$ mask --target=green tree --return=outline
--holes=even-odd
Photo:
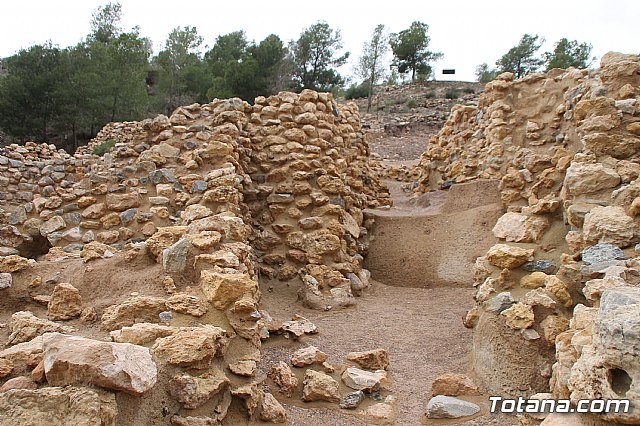
[[[521,78],[528,74],[536,72],[545,61],[535,56],[545,40],[537,35],[524,34],[521,39],[518,45],[512,48],[495,63],[500,72],[512,72],[516,78]]]
[[[490,69],[488,63],[482,63],[476,67],[475,73],[478,82],[483,83],[487,83],[495,79],[499,72],[495,69]]]
[[[391,48],[394,56],[393,66],[396,67],[400,74],[406,74],[410,69],[412,83],[415,83],[416,79],[425,80],[432,74],[432,68],[429,63],[443,58],[443,53],[429,51],[428,48],[430,42],[430,38],[427,34],[429,28],[427,24],[417,21],[411,24],[410,28],[397,33],[391,34],[390,41]]]
[[[334,30],[325,22],[317,22],[302,32],[298,40],[292,43],[291,49],[294,63],[293,76],[293,82],[297,89],[312,89],[322,91],[327,91],[344,83],[344,79],[335,69],[345,64],[349,56],[349,51],[338,57],[337,52],[343,48],[340,30]]]
[[[9,135],[20,138],[34,137],[41,141],[47,141],[55,121],[64,107],[60,97],[61,87],[63,80],[63,52],[58,48],[49,43],[42,45],[35,45],[27,49],[22,49],[15,55],[5,59],[5,65],[9,74],[0,80],[0,127]]]
[[[91,24],[91,32],[88,37],[87,42],[93,61],[96,61],[98,71],[96,83],[100,100],[95,105],[94,115],[97,122],[101,124],[110,121],[139,119],[144,113],[149,103],[146,85],[146,79],[151,49],[151,44],[149,40],[140,36],[138,27],[134,27],[130,32],[122,32],[121,25],[122,14],[120,3],[111,3],[100,7],[94,12]]]
[[[383,58],[388,49],[388,36],[385,32],[385,25],[379,24],[375,28],[370,41],[365,42],[362,55],[359,59],[357,70],[358,74],[368,82],[368,93],[367,112],[370,112],[374,89],[374,85],[378,83],[385,76],[385,68],[383,64]]]
[[[153,60],[159,71],[158,80],[158,94],[162,104],[163,113],[169,114],[180,105],[190,103],[199,99],[202,92],[206,92],[207,81],[204,75],[204,64],[200,58],[199,49],[203,41],[202,37],[198,35],[196,28],[187,26],[183,30],[180,26],[172,30],[168,36],[163,50]]]
[[[543,56],[547,71],[554,68],[558,68],[565,69],[570,67],[581,68],[587,68],[591,63],[590,55],[593,47],[587,43],[580,43],[576,40],[569,41],[567,38],[562,38],[555,45],[554,52],[545,52]]]

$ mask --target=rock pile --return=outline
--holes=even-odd
[[[464,324],[474,328],[474,368],[487,388],[500,394],[529,396],[549,390],[554,398],[585,399],[630,399],[633,407],[638,407],[640,370],[637,336],[630,334],[638,319],[637,278],[640,274],[640,258],[634,244],[640,242],[639,200],[640,152],[640,57],[613,53],[603,56],[599,70],[556,70],[515,80],[507,72],[488,84],[477,106],[455,106],[445,127],[432,139],[421,160],[420,191],[478,179],[498,179],[506,212],[492,230],[500,242],[476,262],[476,306],[468,313]],[[639,408],[633,408],[629,413],[602,415],[608,422],[639,423]]]

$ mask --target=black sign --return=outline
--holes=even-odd
[[[451,74],[449,75],[455,74],[455,69],[443,69],[442,72],[442,74]]]

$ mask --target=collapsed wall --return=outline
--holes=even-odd
[[[51,295],[36,295],[34,300],[46,303],[49,320],[67,320],[80,317],[89,324],[99,318],[102,331],[110,332],[114,346],[100,346],[100,342],[67,335],[73,329],[34,316],[31,312],[16,312],[11,318],[10,348],[0,353],[3,378],[40,364],[49,385],[84,383],[136,395],[167,387],[183,409],[170,420],[175,424],[216,424],[225,417],[234,396],[243,401],[251,417],[283,422],[284,409],[259,386],[263,378],[255,376],[262,340],[275,330],[271,318],[259,309],[259,278],[299,282],[301,301],[311,307],[323,309],[354,304],[354,297],[368,286],[368,272],[361,267],[370,225],[363,218],[362,209],[391,202],[368,163],[368,150],[355,105],[338,106],[329,95],[306,90],[299,94],[284,92],[268,98],[258,98],[253,106],[236,98],[180,107],[172,115],[128,123],[111,123],[87,146],[70,155],[47,144],[12,145],[0,151],[0,197],[3,201],[0,234],[0,269],[4,294],[22,300],[26,295],[12,293],[11,282],[26,280],[36,257],[46,254],[46,259],[110,259],[146,267],[145,258],[158,268],[166,298],[136,294],[101,311],[81,305],[80,292],[70,283],[59,283]],[[122,343],[131,343],[138,353],[126,355],[144,371],[122,371],[114,384],[84,364],[91,352],[123,351]],[[13,393],[0,403],[12,406],[10,421],[21,418],[33,400],[52,397],[73,398],[65,389],[43,388],[18,395]],[[127,402],[129,417],[154,416],[165,410],[134,399]],[[86,396],[111,414],[99,424],[113,424],[116,409],[112,393]],[[174,317],[187,326],[163,325]],[[78,352],[64,353],[64,346],[78,348]],[[305,330],[304,324],[287,326]],[[65,374],[64,363],[72,365]]]
[[[513,76],[507,72],[488,84],[477,106],[456,105],[445,127],[431,141],[421,159],[418,191],[479,179],[498,179],[506,212],[493,227],[494,236],[503,240],[476,261],[476,304],[466,317],[464,324],[474,329],[473,363],[477,375],[491,391],[510,396],[551,392],[554,398],[585,399],[630,399],[633,407],[630,413],[602,415],[593,419],[633,424],[640,422],[640,356],[637,330],[640,325],[639,256],[634,245],[640,242],[640,186],[640,56],[609,53],[602,58],[599,70],[555,70],[513,81]],[[521,418],[522,424],[536,424],[532,418]]]

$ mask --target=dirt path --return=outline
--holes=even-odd
[[[397,398],[397,417],[392,425],[513,425],[517,419],[488,414],[488,397],[484,395],[470,399],[482,406],[481,414],[470,420],[449,420],[429,421],[423,416],[431,393],[431,383],[438,375],[449,372],[470,375],[471,331],[462,326],[462,318],[473,303],[473,288],[471,279],[455,287],[429,288],[437,277],[432,273],[421,277],[424,286],[404,279],[414,268],[424,275],[426,270],[419,262],[425,247],[430,246],[435,252],[448,244],[455,247],[458,233],[467,232],[477,225],[477,214],[484,218],[496,213],[495,205],[488,209],[485,200],[492,200],[477,193],[479,187],[456,190],[451,193],[433,193],[419,200],[409,200],[399,186],[391,191],[397,207],[375,213],[383,225],[374,233],[379,240],[384,238],[376,232],[385,232],[389,237],[378,244],[389,247],[379,256],[373,248],[373,259],[368,260],[369,268],[376,269],[376,262],[383,262],[379,270],[391,269],[389,275],[397,278],[386,283],[374,281],[371,291],[359,299],[356,307],[337,311],[321,312],[302,308],[296,300],[295,290],[285,283],[271,282],[263,284],[262,306],[275,318],[285,320],[295,314],[303,315],[317,325],[320,331],[318,335],[305,337],[298,341],[290,341],[281,337],[268,340],[264,346],[261,368],[264,372],[277,361],[288,361],[295,350],[308,345],[314,345],[329,355],[329,363],[338,366],[343,364],[347,352],[373,349],[379,347],[387,349],[390,359],[389,371],[394,379],[390,390]],[[294,398],[285,402],[291,425],[370,425],[350,412],[335,409],[335,405],[305,404]],[[438,217],[440,222],[430,224],[432,229],[442,228],[442,224],[462,211],[466,216],[452,220],[450,229],[443,229],[443,233],[435,243],[415,231],[420,222]],[[470,258],[457,264],[468,273]],[[404,265],[389,263],[388,256],[405,261]],[[454,262],[463,251],[450,250]],[[448,200],[452,193],[463,200]],[[468,230],[458,228],[462,222],[467,223]],[[487,227],[483,227],[479,232],[486,236]],[[475,205],[485,206],[480,212]]]

